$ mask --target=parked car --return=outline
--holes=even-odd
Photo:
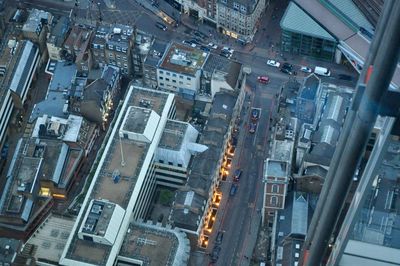
[[[240,169],[236,169],[233,176],[234,181],[237,181],[235,182],[239,181],[242,174],[242,170]]]
[[[214,247],[211,254],[211,262],[215,263],[218,260],[220,251],[221,251],[221,247],[219,246],[214,246]]]
[[[223,231],[219,231],[217,234],[215,242],[216,245],[218,245],[222,244],[223,237],[224,233]]]
[[[265,76],[258,76],[257,81],[258,79],[258,82],[265,84],[269,83],[270,79],[269,81],[269,77]]]
[[[249,129],[249,133],[255,133],[257,127],[257,123],[253,122],[251,123],[250,124]]]
[[[210,48],[206,46],[203,45],[199,48],[202,48],[200,49],[206,52],[210,52]]]
[[[312,71],[312,69],[306,66],[301,66],[300,71],[304,72],[305,73],[311,73]]]
[[[208,47],[212,48],[213,49],[217,49],[218,47],[219,46],[211,42],[209,44],[208,42]]]
[[[229,59],[231,58],[232,54],[224,50],[222,50],[220,54],[220,55]]]
[[[286,68],[281,68],[280,71],[286,74],[292,75],[290,74],[292,74],[291,70],[290,70]]]
[[[222,51],[226,51],[230,53],[231,54],[235,53],[233,52],[235,51],[231,48],[226,46],[222,48]]]
[[[284,64],[283,62],[282,68],[285,68],[291,70],[293,69],[293,65],[286,62]]]
[[[162,31],[166,31],[168,29],[166,25],[160,22],[156,22],[156,27],[159,27],[157,28],[164,30]]]
[[[251,120],[254,120],[255,121],[259,119],[260,113],[260,109],[256,108],[252,108],[251,115]]]
[[[229,194],[231,197],[235,195],[238,188],[238,185],[234,183],[231,185],[230,193]]]
[[[268,60],[267,63],[267,65],[274,67],[280,68],[278,67],[280,67],[280,63],[274,60]]]

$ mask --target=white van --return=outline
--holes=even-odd
[[[331,74],[330,70],[326,68],[322,67],[320,67],[316,66],[314,70],[314,73],[321,76],[330,76]]]

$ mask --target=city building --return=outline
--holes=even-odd
[[[52,15],[48,12],[41,10],[35,9],[31,9],[28,17],[22,28],[23,37],[30,40],[39,46],[42,55],[46,49],[46,40],[48,29],[48,24],[52,24]]]
[[[143,78],[144,72],[144,62],[149,54],[151,47],[155,40],[154,37],[147,33],[139,31],[137,31],[131,53],[132,57],[133,74],[135,78]]]
[[[233,61],[221,56],[213,54],[210,54],[206,61],[202,70],[200,89],[196,97],[196,107],[201,103],[198,102],[207,102],[211,103],[216,93],[223,91],[232,92],[241,87],[242,77],[243,77],[242,64],[238,62]]]
[[[315,120],[315,118],[317,111],[317,106],[321,97],[321,82],[319,78],[314,74],[312,74],[305,78],[297,97],[296,110],[296,115],[298,119],[305,123],[313,125]]]
[[[50,59],[59,61],[62,60],[62,56],[61,58],[64,41],[66,40],[67,34],[70,28],[70,21],[69,17],[62,16],[58,18],[54,17],[50,26],[49,24],[50,30],[48,34],[46,43],[49,56]]]
[[[199,133],[190,123],[173,120],[168,120],[158,146],[155,156],[155,158],[157,185],[175,188],[178,188],[186,184],[188,172],[189,172],[189,164],[193,155],[197,154],[206,150],[206,146],[196,143]]]
[[[87,193],[60,260],[60,265],[114,265],[123,244],[125,236],[133,230],[129,227],[131,222],[145,217],[156,186],[154,158],[167,121],[175,115],[174,98],[173,94],[132,86],[130,86],[120,110],[111,127],[111,132],[90,186]],[[146,100],[146,108],[142,103]],[[125,254],[134,254],[130,251]]]
[[[70,112],[82,115],[86,119],[99,125],[104,129],[108,123],[111,112],[115,109],[116,97],[120,90],[120,71],[117,67],[106,65],[103,70],[101,78],[95,80],[82,89],[82,91],[78,94],[75,93],[76,96],[70,98],[68,105],[68,109]]]
[[[297,186],[297,190],[313,193],[320,193],[321,186],[327,174],[331,160],[333,156],[346,115],[351,103],[352,93],[349,91],[334,90],[330,90],[325,87],[324,86],[322,95],[325,95],[317,101],[320,101],[324,103],[321,109],[323,111],[319,116],[317,113],[317,120],[315,129],[306,131],[303,132],[303,136],[298,140],[302,142],[306,141],[308,149],[304,154],[302,160],[302,164],[300,165],[299,174],[296,178]]]
[[[398,165],[400,158],[400,152],[398,124],[398,118],[394,117],[383,117],[381,132],[376,136],[376,141],[373,149],[365,166],[362,165],[358,180],[358,185],[349,208],[342,224],[338,228],[339,233],[337,234],[329,260],[329,262],[345,266],[362,264],[367,265],[393,265],[400,264],[400,242],[399,229],[400,219],[397,213],[399,212],[398,195],[400,184],[400,171]]]
[[[304,193],[293,191],[288,193],[285,209],[277,211],[272,228],[271,237],[271,244],[270,248],[271,254],[271,260],[273,264],[277,266],[298,265],[302,248],[312,216],[314,210],[316,205],[316,197]]]
[[[280,22],[281,30],[282,28],[281,45],[281,50],[284,52],[288,52],[292,54],[308,56],[312,58],[321,59],[329,61],[334,61],[337,50],[338,40],[321,26],[302,9],[295,3],[291,1],[288,6]]]
[[[96,65],[101,68],[105,66],[106,64],[115,66],[121,69],[121,74],[129,76],[133,75],[132,56],[131,54],[134,43],[134,29],[130,26],[118,24],[116,24],[109,26],[100,26],[96,28],[95,35],[91,43],[91,49],[93,53]]]
[[[335,63],[350,63],[359,74],[361,72],[366,57],[370,50],[370,44],[375,30],[369,21],[374,22],[373,17],[377,18],[383,5],[383,1],[372,1],[368,0],[364,1],[354,0],[334,1],[320,0],[293,0],[310,17],[317,22],[328,32],[337,39],[338,43],[335,58]],[[398,88],[400,84],[400,68],[398,65],[392,79],[391,89]],[[361,1],[362,5],[356,5]],[[370,12],[364,12],[367,8]]]
[[[68,118],[68,98],[72,91],[73,84],[76,79],[77,71],[76,65],[72,63],[60,62],[52,61],[54,62],[49,63],[54,65],[50,66],[53,72],[46,72],[50,74],[50,81],[46,95],[45,99],[35,104],[29,119],[29,122],[32,123],[39,117],[44,115],[53,116],[61,118]]]
[[[235,0],[237,1],[229,0],[218,0],[217,5],[217,26],[220,32],[240,41],[243,43],[248,43],[252,41],[255,34],[257,30],[259,25],[259,21],[264,10],[266,6],[266,0]]]
[[[35,77],[40,58],[38,47],[29,41],[18,41],[10,39],[2,52],[0,59],[0,148],[2,148],[5,143],[10,122],[14,125],[17,125],[16,117],[18,113],[24,113],[24,105],[28,97],[29,91],[32,81]]]
[[[288,162],[270,159],[267,159],[264,166],[265,170],[264,179],[265,184],[264,195],[264,207],[268,213],[269,216],[275,216],[274,211],[280,209],[284,209],[285,205],[285,201],[287,193],[289,181],[289,167]]]
[[[154,225],[150,223],[143,223],[139,221],[131,223],[125,236],[118,256],[117,265],[123,265],[126,263],[130,263],[134,262],[144,264],[165,265],[169,266],[176,265],[188,265],[190,252],[190,243],[186,236],[186,234],[179,230],[173,229],[169,227],[162,227],[158,224]]]
[[[81,73],[88,73],[91,69],[93,65],[93,60],[92,55],[90,49],[90,42],[92,33],[92,29],[82,27],[78,25],[74,25],[70,31],[68,36],[65,41],[63,46],[64,50],[62,57],[66,60],[70,62],[74,62],[77,66],[77,70]]]
[[[51,212],[38,227],[17,253],[15,259],[15,265],[57,265],[66,242],[75,220],[72,217],[57,215]]]
[[[145,85],[149,87],[154,89],[158,87],[157,74],[157,69],[161,59],[162,59],[167,48],[168,44],[168,43],[158,39],[154,39],[153,42],[149,48],[149,50],[146,57],[144,58],[143,63],[143,81]]]
[[[195,244],[203,248],[207,247],[210,235],[212,231],[216,215],[220,215],[218,209],[218,205],[221,195],[218,186],[221,179],[221,169],[225,162],[225,150],[228,146],[228,142],[231,136],[236,119],[239,113],[245,97],[243,85],[242,88],[234,94],[223,92],[217,93],[214,98],[214,102],[209,114],[208,119],[201,135],[198,143],[207,146],[208,149],[196,155],[192,160],[187,182],[176,191],[175,200],[169,218],[170,223],[195,237]]]
[[[158,89],[175,93],[185,99],[194,100],[196,94],[200,88],[200,84],[201,70],[209,54],[203,51],[183,44],[171,42],[165,52],[158,66],[157,73]]]
[[[18,251],[22,245],[22,241],[10,238],[0,238],[0,263],[3,265],[12,265],[16,262],[15,258]]]

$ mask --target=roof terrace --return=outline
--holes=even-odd
[[[194,76],[197,71],[202,68],[209,54],[201,50],[177,43],[171,43],[163,57],[160,66],[160,68],[166,69],[175,72],[189,75]]]

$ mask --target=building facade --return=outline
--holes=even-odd
[[[96,65],[101,68],[107,64],[115,66],[121,69],[121,74],[129,76],[133,75],[132,59],[131,52],[133,45],[134,35],[134,31],[132,27],[125,25],[116,24],[111,26],[100,26],[96,29],[94,37],[91,44],[91,48],[94,56]]]
[[[244,43],[251,42],[258,28],[261,15],[265,8],[266,4],[266,0],[253,0],[249,1],[241,0],[219,0],[217,4],[217,24],[220,32],[238,40]]]

